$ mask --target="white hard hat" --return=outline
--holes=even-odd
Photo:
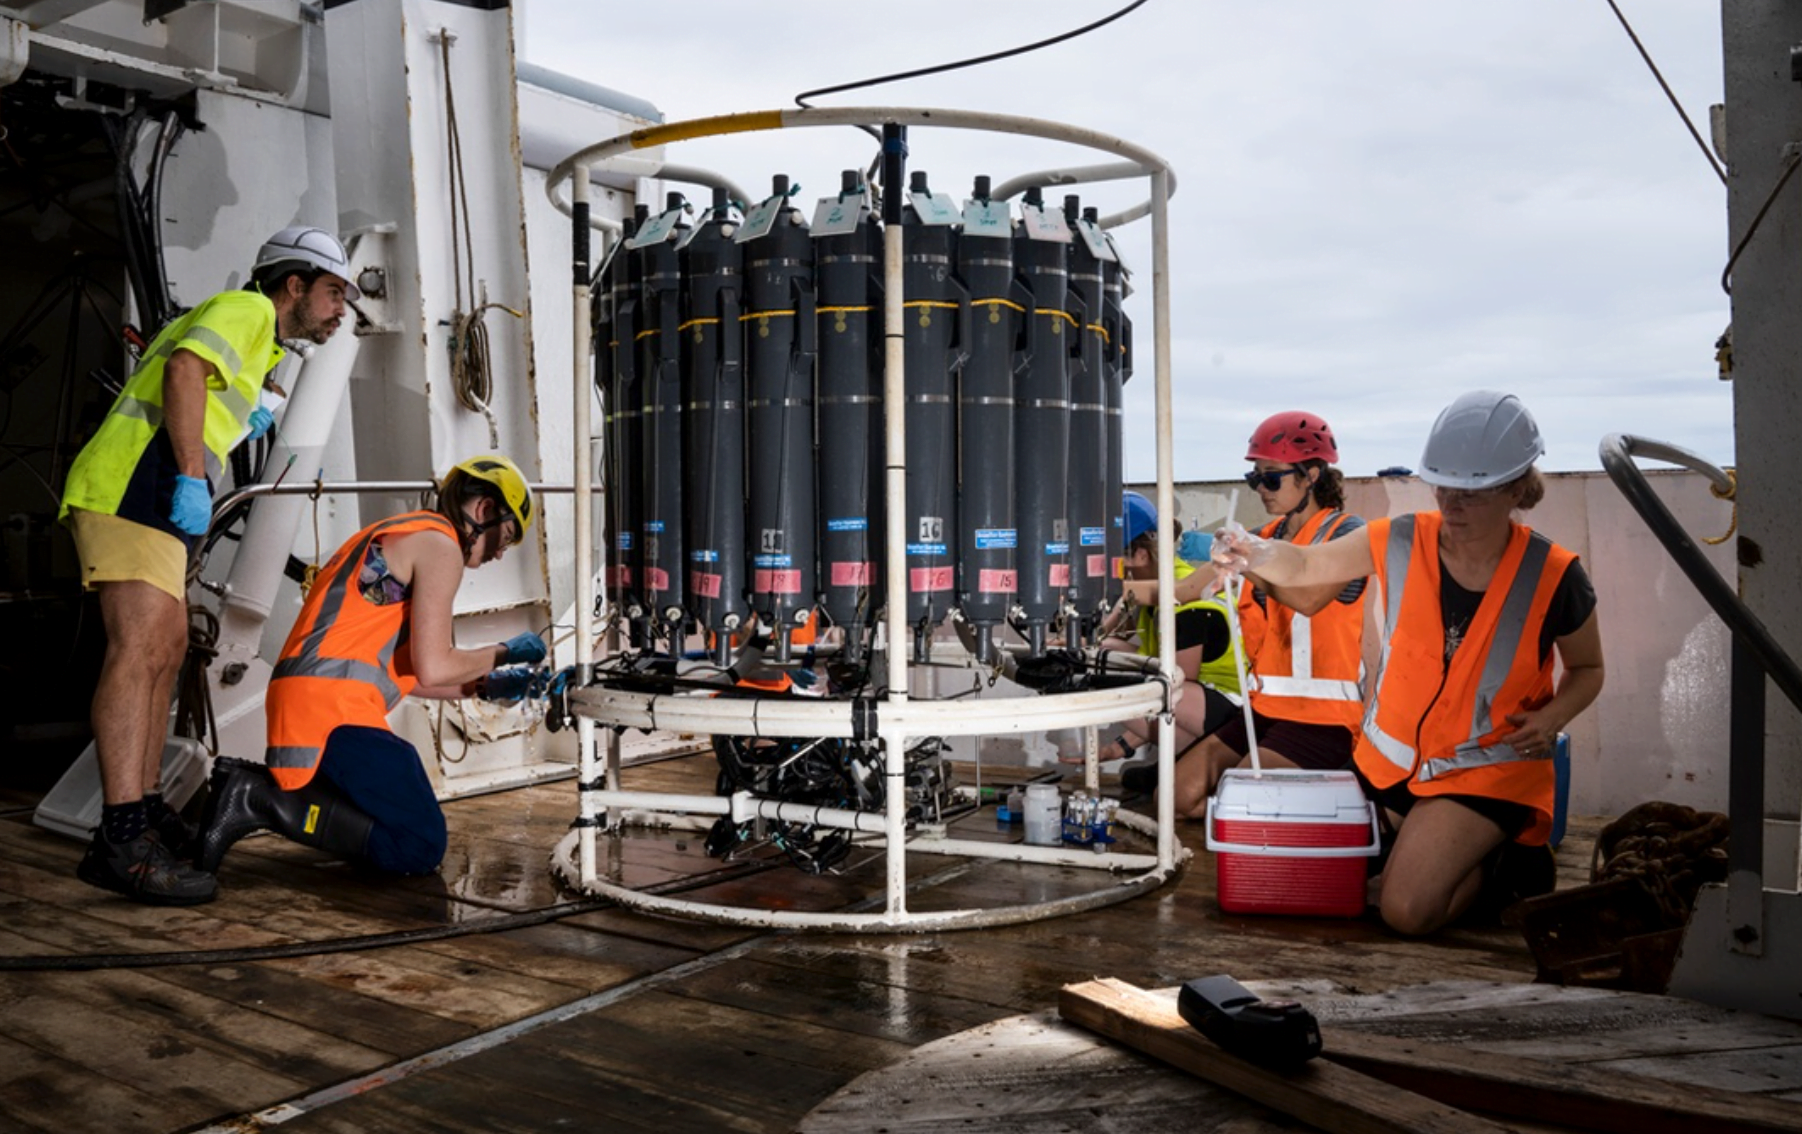
[[[1441,412],[1429,435],[1421,460],[1421,479],[1432,485],[1457,489],[1483,489],[1507,483],[1526,472],[1546,450],[1534,418],[1515,395],[1483,390],[1463,394]]]
[[[300,262],[331,273],[344,281],[346,298],[353,300],[360,298],[360,290],[353,284],[347,254],[338,238],[322,229],[310,226],[289,226],[272,235],[259,249],[252,273],[272,265],[287,262]]]

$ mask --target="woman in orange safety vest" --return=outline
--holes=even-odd
[[[1250,702],[1262,766],[1341,769],[1350,765],[1363,708],[1360,682],[1364,582],[1297,588],[1250,573],[1237,599],[1241,623],[1263,626],[1250,661]],[[1246,456],[1254,468],[1245,478],[1273,519],[1259,530],[1260,538],[1311,546],[1345,538],[1360,530],[1364,521],[1344,512],[1343,480],[1332,430],[1317,414],[1292,410],[1269,417],[1254,430]],[[1178,762],[1175,779],[1176,814],[1195,818],[1205,813],[1206,801],[1222,771],[1242,763],[1250,750],[1245,718],[1239,714]]]
[[[1421,478],[1432,485],[1440,510],[1375,521],[1343,540],[1305,547],[1236,533],[1214,539],[1213,559],[1221,571],[1248,570],[1288,586],[1329,586],[1374,574],[1381,651],[1356,753],[1356,771],[1398,828],[1381,874],[1380,909],[1385,922],[1402,934],[1430,933],[1460,915],[1489,887],[1489,896],[1525,897],[1550,890],[1555,877],[1547,843],[1555,797],[1554,751],[1558,733],[1599,695],[1605,674],[1594,590],[1575,555],[1511,518],[1542,500],[1545,486],[1534,463],[1545,451],[1536,423],[1517,397],[1478,390],[1457,399],[1437,418],[1422,458]],[[1564,672],[1554,684],[1554,653]]]
[[[411,512],[369,525],[344,544],[315,577],[277,663],[266,694],[267,735],[266,766],[228,758],[215,762],[207,813],[195,856],[195,868],[214,873],[229,846],[249,832],[267,827],[294,840],[404,875],[435,871],[447,845],[445,820],[416,749],[388,729],[387,718],[404,697],[518,699],[529,690],[531,670],[513,663],[537,664],[547,655],[544,640],[529,631],[497,645],[466,649],[453,645],[452,605],[465,571],[496,560],[522,539],[535,513],[527,481],[505,456],[481,456],[462,462],[445,478],[436,509]]]

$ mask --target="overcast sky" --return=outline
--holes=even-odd
[[[1719,279],[1726,256],[1724,189],[1603,0],[1360,0],[1155,0],[1089,36],[1001,63],[819,99],[816,105],[946,106],[1042,117],[1115,135],[1164,155],[1178,175],[1171,220],[1176,478],[1237,476],[1252,425],[1279,409],[1312,409],[1334,427],[1347,473],[1415,465],[1435,413],[1460,391],[1487,386],[1520,394],[1547,435],[1547,471],[1597,469],[1600,437],[1617,430],[1679,444],[1718,464],[1732,463],[1731,389],[1717,379],[1713,345],[1729,319]],[[790,106],[799,91],[1006,49],[1081,26],[1123,6],[1125,0],[750,4],[695,0],[667,7],[620,0],[522,0],[528,60],[650,100],[671,120]],[[815,128],[675,146],[668,160],[711,167],[762,193],[774,172],[791,175],[805,204],[836,190],[838,170],[868,164],[874,143],[851,129]],[[1617,0],[1706,138],[1709,105],[1722,101],[1719,5],[1698,0]],[[977,173],[994,177],[1109,160],[1102,154],[1007,136],[914,130],[910,163],[961,201]],[[1154,477],[1149,221],[1118,231],[1137,279],[1129,310],[1139,330],[1138,370],[1128,389],[1128,480]],[[1140,182],[1075,190],[1107,212],[1146,197]]]

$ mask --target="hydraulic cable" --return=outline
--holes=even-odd
[[[809,110],[807,99],[890,82],[906,80],[997,61],[1031,52],[1070,40],[1096,30],[1121,18],[1142,6],[1148,0],[1133,1],[1109,15],[1084,26],[1037,42],[958,61],[930,66],[806,91],[795,96],[796,105]]]
[[[1608,4],[1694,140],[1723,184],[1727,185],[1727,176],[1719,161],[1702,137],[1647,50],[1615,0],[1607,0]]]
[[[82,954],[0,957],[0,972],[53,971],[85,971],[245,963],[352,952],[432,942],[533,927],[576,915],[615,908],[618,903],[611,898],[589,898],[507,915],[456,924],[349,937],[230,949],[108,954]],[[640,887],[639,892],[656,895],[683,892],[756,875],[786,864],[775,858],[731,865],[717,870]]]

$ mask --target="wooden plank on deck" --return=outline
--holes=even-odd
[[[1332,1064],[1314,1060],[1299,1068],[1281,1071],[1268,1069],[1228,1053],[1192,1029],[1178,1014],[1175,1003],[1120,981],[1106,978],[1064,988],[1059,996],[1059,1012],[1065,1018],[1333,1134],[1474,1134],[1505,1131],[1503,1126]]]

